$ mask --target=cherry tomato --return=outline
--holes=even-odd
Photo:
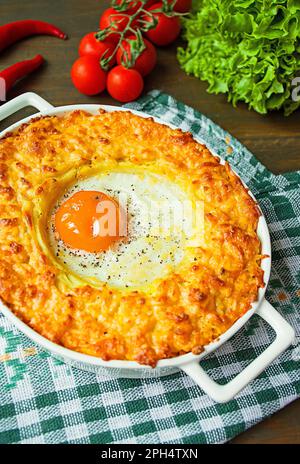
[[[155,47],[147,39],[143,39],[145,44],[146,48],[136,60],[134,66],[130,69],[135,69],[143,76],[145,76],[151,72],[155,66],[157,61],[157,55]],[[131,58],[130,47],[128,42],[125,39],[122,43],[122,48],[120,47],[117,52],[117,63],[122,65],[122,58],[123,56],[126,64],[126,55],[123,50],[124,49],[127,53],[129,59]],[[132,35],[127,38],[131,40],[136,40],[136,36]]]
[[[177,0],[174,6],[174,11],[181,13],[186,13],[190,11],[192,6],[192,0]],[[171,3],[174,1],[172,0],[168,0],[169,3]]]
[[[134,0],[128,1],[128,6],[126,10],[124,10],[128,13],[135,13],[142,4],[140,1]],[[145,5],[144,8],[150,7],[152,5],[158,1],[156,0],[148,0]],[[122,1],[123,0],[117,0],[117,4],[120,5]]]
[[[143,79],[140,73],[134,69],[127,69],[121,65],[118,65],[109,71],[107,79],[107,89],[110,95],[117,100],[124,103],[127,102],[132,101],[139,97],[143,89],[144,84]]]
[[[135,13],[141,5],[141,2],[137,1],[138,0],[133,0],[131,1],[127,0],[127,9],[123,11],[126,11],[126,13]],[[117,0],[117,4],[120,5],[122,2],[122,0]]]
[[[148,0],[146,4],[145,3],[145,8],[148,8],[154,4],[157,3],[157,0]]]
[[[79,56],[91,55],[96,56],[99,60],[103,57],[108,58],[113,52],[116,45],[108,41],[109,40],[100,41],[95,38],[95,32],[92,32],[85,35],[82,39],[79,46]],[[115,58],[114,57],[110,62],[111,67],[115,62]]]
[[[71,76],[74,86],[82,93],[86,95],[95,95],[101,93],[105,89],[106,85],[106,72],[102,69],[100,65],[99,60],[96,56],[91,55],[87,55],[79,58],[75,61],[72,67],[71,72]]]
[[[100,29],[102,30],[110,26],[112,22],[116,22],[112,27],[113,31],[121,32],[125,29],[127,25],[129,20],[129,16],[125,13],[119,12],[112,8],[107,8],[103,13],[100,19]],[[119,34],[112,32],[106,38],[108,41],[116,43],[119,39]]]
[[[169,44],[173,42],[178,36],[180,32],[180,22],[178,17],[168,17],[162,13],[153,13],[156,18],[157,18],[158,22],[155,28],[148,30],[145,34],[153,43],[159,46],[164,46]],[[162,3],[156,3],[146,10],[152,11],[162,7]],[[151,22],[151,17],[146,15],[142,18],[147,21]]]

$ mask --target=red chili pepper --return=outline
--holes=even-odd
[[[49,35],[57,37],[61,39],[66,39],[67,35],[62,31],[55,26],[49,23],[41,21],[33,20],[20,20],[1,26],[0,27],[0,52],[9,46],[18,41],[22,39],[30,36],[39,35]]]
[[[0,72],[0,78],[4,79],[5,83],[5,91],[8,92],[15,82],[25,76],[39,68],[44,61],[44,59],[41,55],[37,55],[36,57],[32,59],[19,62],[11,66]]]

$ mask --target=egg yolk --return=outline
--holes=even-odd
[[[121,229],[124,226],[122,212],[117,201],[104,193],[95,191],[79,191],[74,194],[59,207],[55,215],[55,229],[61,240],[68,246],[75,249],[79,249],[93,253],[106,251],[113,243],[120,240],[123,233]]]

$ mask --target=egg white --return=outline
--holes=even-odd
[[[180,209],[182,203],[188,199],[186,194],[178,185],[171,182],[164,177],[153,173],[102,172],[89,178],[80,179],[68,189],[63,194],[56,202],[51,212],[48,232],[51,249],[59,262],[66,268],[83,278],[94,278],[111,286],[119,288],[137,288],[152,282],[156,279],[165,277],[168,273],[172,272],[184,257],[184,241],[185,237],[181,222],[176,223],[176,208]],[[123,210],[127,212],[127,238],[116,243],[105,252],[89,253],[83,250],[71,249],[60,240],[55,232],[54,219],[55,213],[61,205],[77,191],[89,190],[102,192],[115,199]]]

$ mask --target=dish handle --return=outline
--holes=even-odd
[[[4,119],[23,108],[30,106],[38,109],[40,113],[46,112],[55,108],[49,103],[38,95],[32,92],[28,92],[20,95],[6,103],[0,106],[0,121],[4,120]]]
[[[204,391],[209,396],[218,403],[225,403],[232,399],[245,387],[263,371],[277,357],[293,342],[295,335],[295,331],[275,309],[272,305],[265,300],[263,300],[256,313],[266,321],[276,332],[276,337],[269,347],[264,351],[241,372],[235,378],[224,385],[220,385],[213,380],[196,361],[185,365],[179,367],[196,382]]]

